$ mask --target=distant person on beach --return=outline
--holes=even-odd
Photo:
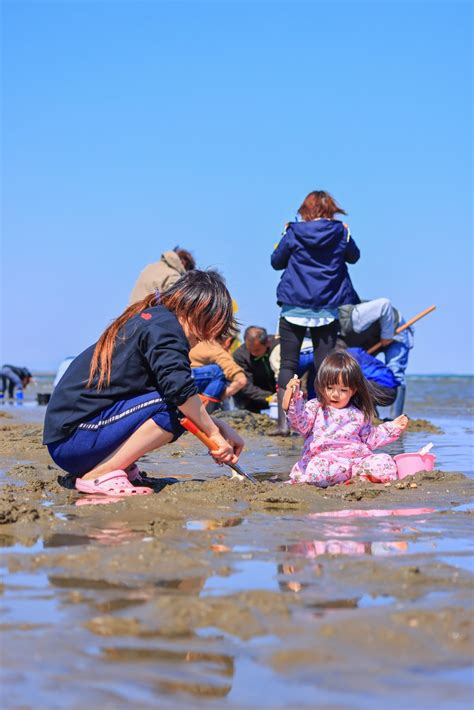
[[[129,298],[129,305],[139,302],[148,295],[153,294],[157,291],[161,292],[173,285],[178,279],[188,271],[195,269],[196,266],[194,258],[189,251],[177,247],[173,250],[164,252],[159,261],[147,265],[140,274]]]
[[[25,367],[20,367],[8,364],[4,364],[0,370],[0,401],[4,400],[6,392],[10,399],[16,398],[18,400],[22,400],[24,395],[24,390],[32,380],[32,373]]]
[[[406,391],[406,371],[408,363],[409,351],[413,346],[414,335],[413,328],[408,328],[398,334],[394,331],[405,323],[404,319],[388,298],[380,298],[366,301],[352,305],[343,305],[338,309],[340,326],[340,336],[347,346],[361,348],[367,350],[377,343],[381,342],[382,346],[379,352],[383,353],[386,365],[392,372],[398,384],[397,396],[391,407],[390,414],[393,418],[399,416],[403,413]]]
[[[206,405],[208,412],[212,412],[224,402],[239,392],[247,383],[247,378],[241,365],[236,362],[230,352],[238,332],[232,332],[215,342],[203,341],[194,346],[190,352],[190,357],[192,372],[194,379],[201,397],[207,400]]]
[[[313,344],[315,373],[317,372],[324,357],[335,348],[338,326],[338,307],[347,303],[358,303],[360,299],[354,289],[348,272],[347,263],[353,264],[358,261],[360,253],[347,225],[334,218],[336,213],[347,214],[326,191],[314,191],[308,194],[298,210],[297,221],[287,224],[282,238],[271,256],[272,268],[284,271],[277,289],[277,301],[281,309],[279,328],[281,347],[281,365],[278,379],[279,395],[279,406],[277,434],[288,434],[286,418],[281,406],[285,388],[290,379],[297,371],[300,349],[307,330],[309,329]]]
[[[408,419],[403,415],[393,421],[376,426],[371,423],[375,413],[371,391],[372,387],[367,383],[356,360],[345,351],[336,351],[326,356],[318,371],[315,382],[316,397],[306,402],[300,390],[299,380],[294,379],[287,385],[293,392],[288,411],[288,419],[291,427],[305,438],[301,459],[293,466],[290,476],[291,483],[309,483],[323,488],[347,481],[356,476],[377,483],[383,483],[397,478],[396,462],[387,453],[374,454],[373,450],[396,440],[407,427]]]
[[[232,300],[222,279],[216,272],[191,270],[160,295],[152,294],[126,309],[104,332],[98,341],[74,359],[55,388],[46,412],[43,441],[56,464],[69,473],[78,477],[75,486],[80,492],[117,496],[123,496],[152,493],[152,489],[132,485],[142,480],[136,462],[143,455],[175,440],[184,432],[179,420],[181,415],[187,417],[217,445],[211,456],[219,463],[236,462],[244,444],[240,436],[223,421],[210,418],[200,397],[190,368],[189,349],[202,340],[214,340],[222,337],[234,327]]]
[[[269,336],[265,328],[257,326],[250,326],[244,332],[244,342],[233,354],[234,360],[241,368],[247,379],[247,384],[235,394],[234,400],[238,408],[258,413],[263,409],[267,409],[276,389],[276,382],[274,373],[270,364],[270,355],[276,344],[275,338]]]

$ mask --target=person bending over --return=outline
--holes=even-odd
[[[414,336],[413,328],[408,328],[398,334],[395,333],[396,329],[405,322],[399,311],[393,307],[391,301],[386,297],[362,302],[355,305],[344,305],[339,308],[340,336],[349,348],[357,347],[367,350],[378,342],[382,343],[381,351],[384,357],[386,366],[391,370],[398,385],[397,395],[390,411],[392,417],[399,416],[403,411],[406,393],[406,370],[408,365],[409,351],[413,346]]]
[[[23,400],[24,390],[32,380],[32,373],[25,367],[21,367],[5,364],[0,370],[0,401],[4,399],[6,391],[10,399],[16,398],[18,400]]]
[[[244,332],[244,342],[233,354],[234,360],[242,369],[247,379],[247,383],[234,397],[237,408],[246,409],[252,412],[258,413],[269,406],[269,402],[276,390],[276,380],[270,362],[270,355],[276,344],[275,338],[269,336],[265,328],[257,326],[250,326]]]
[[[238,332],[233,332],[217,341],[204,341],[199,343],[190,350],[190,358],[193,376],[199,392],[206,403],[207,411],[211,412],[220,406],[222,402],[229,399],[247,385],[247,378],[241,366],[237,363],[229,352]]]
[[[74,359],[54,390],[46,412],[43,441],[56,464],[77,478],[75,486],[79,492],[121,496],[152,493],[151,489],[132,485],[141,479],[135,462],[143,455],[175,440],[184,432],[179,420],[181,415],[187,417],[215,442],[217,448],[211,453],[218,463],[236,462],[243,446],[243,439],[224,422],[210,417],[198,395],[198,391],[191,372],[188,349],[201,340],[212,340],[224,336],[234,325],[231,297],[221,277],[216,272],[192,270],[159,296],[152,294],[126,309],[103,333],[96,344],[91,346]]]
[[[159,261],[150,264],[145,267],[140,274],[130,295],[129,301],[129,305],[136,303],[148,295],[153,294],[157,291],[161,292],[173,285],[178,279],[188,271],[195,269],[196,266],[194,258],[189,251],[177,247],[173,250],[164,252]]]

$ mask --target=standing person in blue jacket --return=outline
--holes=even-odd
[[[284,270],[277,289],[277,301],[281,308],[279,331],[281,346],[281,364],[278,381],[279,395],[278,427],[274,434],[288,435],[288,425],[281,405],[286,386],[293,374],[297,372],[300,350],[307,329],[309,328],[314,348],[314,364],[316,373],[325,356],[335,349],[338,327],[338,307],[348,303],[358,303],[360,300],[352,284],[346,264],[358,262],[360,252],[347,225],[334,218],[335,214],[347,214],[326,191],[314,191],[309,193],[298,210],[298,221],[287,224],[285,231],[271,258],[272,267],[277,270]]]

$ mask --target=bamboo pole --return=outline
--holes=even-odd
[[[396,329],[395,333],[397,334],[402,332],[408,328],[416,322],[430,313],[436,309],[436,307],[434,304],[420,313],[398,328]],[[370,354],[378,350],[383,346],[381,340],[366,351]]]

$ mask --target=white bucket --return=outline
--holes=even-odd
[[[271,402],[268,409],[264,410],[263,409],[263,413],[267,414],[269,417],[275,420],[278,419],[278,403],[276,402]]]

